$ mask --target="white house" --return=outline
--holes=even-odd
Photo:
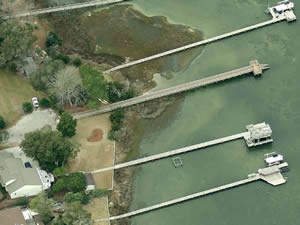
[[[15,158],[14,154],[4,151],[0,151],[0,183],[6,190],[12,199],[21,197],[25,197],[34,196],[38,194],[44,190],[51,188],[51,182],[53,182],[54,178],[52,174],[49,174],[45,171],[37,167],[32,167],[31,163],[26,165],[20,158]]]

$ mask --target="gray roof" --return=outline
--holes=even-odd
[[[95,185],[95,183],[93,177],[91,173],[85,173],[85,182],[87,186],[90,185]]]
[[[22,224],[26,225],[26,222],[22,213],[22,211],[20,207],[13,207],[15,208],[11,208],[5,209],[0,211],[0,221],[1,225],[22,225]]]
[[[21,159],[17,158],[14,158],[13,154],[1,151],[0,152],[0,181],[2,185],[12,180],[16,180],[15,181],[7,186],[6,185],[6,189],[8,192],[10,194],[14,192],[22,187],[26,185],[42,185],[40,178],[40,177],[36,168],[25,168],[25,167]]]
[[[32,57],[29,57],[25,58],[25,60],[26,64],[23,67],[25,75],[29,76],[30,75],[37,70],[38,67],[37,66]]]

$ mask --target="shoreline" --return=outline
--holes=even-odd
[[[46,23],[49,29],[57,33],[63,40],[62,53],[69,55],[80,55],[84,61],[90,62],[95,67],[100,70],[126,59],[131,60],[167,50],[196,41],[203,40],[203,33],[186,25],[178,24],[172,24],[165,16],[148,16],[136,9],[130,4],[123,4],[112,6],[98,10],[92,11],[92,16],[88,16],[85,10],[76,11],[80,13],[73,15],[68,15],[68,21],[64,18],[65,16],[54,18],[52,16],[40,18],[41,24]],[[142,140],[144,134],[144,130],[140,124],[143,119],[153,119],[158,118],[167,110],[170,105],[174,105],[184,95],[175,95],[166,97],[137,105],[125,110],[125,116],[122,128],[116,133],[119,141],[116,145],[115,158],[115,163],[136,159],[139,154],[139,146]],[[201,52],[203,48],[197,49],[191,49],[178,54],[158,59],[154,61],[111,73],[109,77],[112,80],[121,82],[125,87],[132,88],[138,96],[158,86],[153,79],[154,74],[160,73],[162,78],[169,74],[172,78],[172,73],[182,71],[190,65]],[[114,189],[108,196],[109,200],[108,207],[111,215],[121,214],[129,211],[132,200],[132,196],[134,180],[137,172],[137,168],[127,168],[119,171],[114,171],[113,184]],[[116,221],[111,224],[130,224],[130,220],[126,218],[126,221]],[[99,21],[102,21],[101,26],[99,26]],[[141,34],[140,30],[144,30]]]

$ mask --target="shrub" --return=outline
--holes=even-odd
[[[103,196],[103,195],[107,195],[109,192],[109,190],[105,189],[97,189],[93,191],[92,194],[94,198],[97,198]]]
[[[66,193],[64,197],[64,201],[66,201],[68,203],[75,202],[77,201],[82,202],[84,198],[84,194],[80,193],[77,193],[69,192],[67,193]]]
[[[60,177],[64,176],[67,172],[65,168],[63,167],[58,167],[54,169],[52,173],[53,173],[54,177]]]
[[[51,31],[51,32],[48,33],[46,40],[46,47],[48,48],[52,46],[60,46],[62,44],[62,40],[60,39],[56,33]]]
[[[24,104],[23,102],[22,108],[23,106],[23,111],[26,113],[31,113],[33,111],[33,107],[31,103],[29,102],[25,102]]]
[[[1,197],[0,202],[6,199],[7,195],[7,193],[4,187],[0,186],[0,191],[2,195],[2,199]]]
[[[59,123],[57,125],[57,130],[62,133],[63,136],[71,137],[75,135],[76,131],[77,120],[75,119],[69,114],[65,112],[63,112],[60,119]]]
[[[122,124],[122,121],[124,117],[124,111],[123,109],[119,109],[117,110],[116,110],[111,114],[109,118],[112,123],[112,130],[115,131],[119,130]]]
[[[8,64],[8,69],[12,72],[17,72],[17,64],[13,62],[12,62]]]
[[[17,206],[28,206],[29,202],[28,198],[24,197],[22,198],[20,198],[16,200],[10,202],[9,205],[10,207]]]
[[[81,202],[84,206],[85,205],[88,204],[91,198],[90,197],[88,194],[83,194],[83,198]]]
[[[50,100],[46,98],[42,98],[40,101],[40,106],[43,108],[49,108],[51,104]]]
[[[55,57],[56,60],[61,60],[66,64],[68,64],[70,61],[71,60],[69,56],[65,55],[59,53],[59,55],[58,53]]]
[[[90,108],[99,106],[98,98],[99,99],[100,98],[104,100],[108,100],[106,84],[103,74],[96,70],[88,66],[81,66],[79,70],[82,80],[83,87],[85,88],[88,94],[88,105]]]
[[[58,178],[57,182],[52,186],[52,190],[54,193],[59,192],[65,190],[63,191],[75,192],[73,193],[79,192],[85,189],[86,188],[84,174],[79,172],[75,172],[77,173],[73,173],[68,176],[63,176],[65,177]]]
[[[134,97],[134,93],[132,89],[130,89],[127,91],[125,90],[124,85],[118,82],[109,82],[107,86],[107,89],[109,101],[113,103],[116,102],[128,99]]]
[[[0,115],[0,129],[4,129],[6,127],[6,123],[3,117]]]
[[[79,67],[80,66],[82,62],[81,61],[79,58],[75,58],[75,60],[74,58],[72,62],[73,64],[74,65],[77,67]]]
[[[108,137],[110,140],[114,140],[117,141],[116,133],[115,132],[119,130],[120,130],[124,116],[124,111],[123,109],[119,109],[112,112],[112,113],[109,118],[112,123],[112,127],[108,135]]]

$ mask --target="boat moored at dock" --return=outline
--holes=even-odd
[[[297,19],[295,14],[294,13],[293,9],[295,4],[292,2],[288,0],[278,2],[274,7],[268,7],[266,11],[272,15],[273,19],[277,19],[284,18],[289,22],[295,21]]]

